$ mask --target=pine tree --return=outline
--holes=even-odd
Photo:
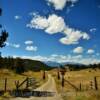
[[[0,48],[4,47],[6,44],[5,43],[8,37],[8,32],[5,31],[7,30],[2,30],[0,34]],[[0,7],[0,17],[2,14],[2,9]],[[0,23],[0,28],[2,28],[2,25]],[[0,58],[1,56],[1,51],[0,53]]]
[[[8,37],[8,32],[5,31],[7,30],[3,30],[1,33],[0,40],[0,48],[4,47],[6,44],[5,43]]]
[[[24,64],[23,60],[19,58],[16,58],[15,67],[15,71],[17,74],[21,74],[25,71]]]

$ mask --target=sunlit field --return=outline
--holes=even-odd
[[[12,90],[16,88],[15,81],[18,81],[19,79],[19,83],[23,82],[27,77],[32,78],[34,78],[36,81],[37,82],[35,86],[37,86],[33,88],[35,88],[43,84],[47,79],[46,77],[46,80],[43,80],[42,77],[42,72],[33,72],[31,71],[25,72],[21,74],[20,75],[15,73],[12,71],[6,69],[2,69],[1,71],[0,69],[0,90],[4,90],[5,78],[7,78],[7,90]],[[20,89],[24,89],[26,86],[26,84],[23,84]]]
[[[64,100],[68,100],[66,99],[73,100],[100,100],[100,69],[96,69],[94,70],[90,68],[91,69],[87,69],[78,71],[70,71],[66,72],[65,77],[65,84],[63,88],[61,85],[61,78],[59,81],[57,78],[57,72],[55,72],[56,69],[51,71],[50,73],[54,76],[52,77],[55,77],[56,82],[58,91],[62,96]],[[97,76],[97,78],[98,90],[95,90],[94,83],[94,77]],[[80,90],[76,90],[77,87]],[[80,88],[80,83],[81,85],[81,91]]]

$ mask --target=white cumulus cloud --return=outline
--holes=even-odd
[[[71,2],[72,4],[72,5],[78,1],[79,0],[46,0],[50,6],[52,4],[54,6],[55,10],[61,10],[65,7],[67,3]]]
[[[25,41],[26,46],[27,45],[30,45],[34,43],[32,42],[34,41],[29,40]]]
[[[59,40],[59,41],[64,44],[68,45],[73,44],[78,44],[80,39],[84,39],[88,40],[90,38],[88,34],[79,30],[76,30],[72,28],[66,27],[64,31],[64,34],[67,35]]]
[[[92,49],[90,49],[86,52],[89,54],[93,54],[95,51]]]
[[[48,18],[40,16],[37,16],[32,19],[30,23],[31,24],[27,24],[27,27],[39,29],[44,29],[45,31],[46,32],[50,34],[53,34],[63,31],[65,27],[65,23],[63,18],[58,16],[54,14],[51,15],[50,14]]]
[[[58,16],[54,14],[52,16],[51,14],[48,18],[48,26],[46,30],[44,30],[48,33],[52,34],[56,33],[61,32],[63,31],[65,27],[65,23],[63,18]]]
[[[67,0],[47,0],[49,4],[53,4],[53,6],[54,6],[56,10],[61,10],[65,7]]]
[[[78,44],[80,39],[83,39],[88,40],[90,38],[88,34],[85,32],[83,32],[79,30],[77,30],[73,28],[69,28],[68,25],[67,26],[63,18],[64,17],[61,17],[55,14],[51,14],[53,15],[49,15],[48,17],[44,17],[39,15],[35,15],[29,24],[27,24],[27,27],[39,29],[43,29],[46,33],[51,34],[55,34],[60,32],[61,33],[65,35],[64,37],[59,40],[60,42],[67,45],[74,44]]]
[[[87,65],[90,64],[95,64],[100,63],[100,59],[92,58],[86,58],[88,57],[85,58],[81,55],[74,56],[70,55],[55,55],[55,53],[53,57],[53,55],[46,57],[48,56],[39,56],[41,55],[33,56],[21,56],[22,57],[20,58],[28,59],[37,60],[45,62],[47,61],[51,61],[61,63],[68,63],[66,62],[75,63],[79,63]],[[13,57],[16,57],[14,58],[19,57],[21,57],[19,56],[14,55]]]
[[[6,42],[6,45],[14,48],[20,48],[20,44],[18,44]]]
[[[92,28],[91,27],[90,32],[94,32],[98,29],[96,28]]]
[[[16,48],[19,48],[20,46],[20,44],[13,44],[12,46]]]
[[[83,53],[84,50],[83,47],[78,47],[74,49],[73,52],[74,53]]]
[[[26,48],[24,48],[28,51],[37,51],[37,47],[35,46],[26,46]]]

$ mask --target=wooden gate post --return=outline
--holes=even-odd
[[[94,78],[94,82],[95,90],[98,90],[98,87],[96,75]]]
[[[7,78],[5,78],[5,83],[4,92],[7,92]]]
[[[64,75],[62,75],[62,87],[64,87]]]
[[[66,68],[65,70],[64,68],[60,70],[62,76],[62,80],[61,84],[62,82],[62,87],[64,87],[64,83],[65,79],[64,78],[66,70]]]
[[[57,74],[58,81],[60,78],[60,74],[58,69]]]
[[[43,70],[43,79],[44,81],[46,77],[45,76],[45,70]]]

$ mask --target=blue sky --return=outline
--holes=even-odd
[[[1,49],[3,57],[4,56],[15,56],[13,57],[19,56],[24,58],[28,58],[45,61],[67,62],[73,62],[86,63],[84,64],[91,63],[96,63],[100,62],[100,47],[99,49],[100,39],[100,0],[23,0],[0,0],[0,6],[3,10],[3,14],[0,18],[0,22],[3,26],[3,29],[5,29],[9,32],[9,36],[6,47]]]

